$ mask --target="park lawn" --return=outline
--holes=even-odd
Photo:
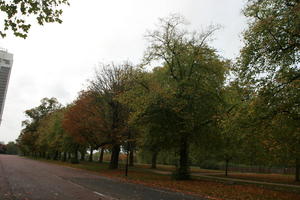
[[[251,173],[243,173],[231,172],[228,174],[228,178],[233,178],[247,180],[261,181],[275,183],[287,184],[296,185],[300,185],[300,183],[295,181],[295,177],[294,175],[278,174],[269,174]],[[227,177],[223,174],[219,174],[221,175],[214,175],[212,176],[221,177]]]
[[[156,174],[142,167],[134,167],[129,169],[128,177],[125,177],[124,172],[124,165],[119,166],[122,168],[115,170],[109,170],[107,163],[100,164],[96,162],[82,162],[79,164],[73,164],[66,162],[47,160],[39,160],[41,161],[61,165],[79,169],[87,170],[100,175],[120,180],[120,181],[140,184],[157,188],[180,192],[216,200],[222,199],[239,200],[283,200],[300,199],[300,193],[296,192],[275,190],[254,185],[240,184],[235,184],[210,180],[195,179],[187,181],[176,181],[171,178],[170,175]]]
[[[220,170],[204,169],[197,167],[193,166],[190,168],[192,173],[224,173],[224,171]],[[175,166],[173,165],[167,165],[157,164],[157,170],[166,171],[173,171],[175,170]],[[140,167],[141,168],[146,168],[148,169],[152,166],[149,164],[137,164],[136,166]]]
[[[273,174],[259,173],[255,173],[235,172],[229,171],[228,174],[227,178],[233,178],[237,179],[250,180],[267,182],[274,183],[287,184],[296,185],[300,185],[300,182],[296,182],[295,180],[295,176],[290,174]],[[223,170],[218,170],[202,169],[198,167],[191,167],[191,172],[194,173],[198,173],[219,177],[226,178],[225,173]],[[164,171],[171,171],[175,170],[175,167],[171,165],[157,165],[157,170]],[[138,167],[145,168],[150,168],[150,164],[139,164]]]

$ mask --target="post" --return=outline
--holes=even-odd
[[[128,172],[129,160],[130,144],[130,139],[131,135],[130,134],[130,130],[128,134],[127,147],[127,155],[126,159],[125,174],[126,178],[128,176]]]
[[[126,178],[128,175],[128,167],[129,163],[128,165],[129,157],[129,152],[127,148],[127,155],[126,160],[125,173]]]

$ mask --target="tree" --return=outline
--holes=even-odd
[[[6,154],[7,150],[6,145],[4,143],[0,142],[0,154]]]
[[[275,142],[274,138],[278,138],[278,130],[282,130],[282,126],[277,126],[276,130],[268,126],[268,130],[265,126],[261,126],[268,136],[267,144],[276,144],[275,150],[285,146],[294,147],[299,140],[297,133],[300,116],[299,107],[299,89],[300,71],[299,67],[300,55],[300,44],[299,40],[300,18],[299,12],[300,2],[297,0],[268,0],[264,1],[256,0],[249,0],[244,13],[250,20],[248,29],[244,34],[245,46],[241,51],[241,55],[238,64],[239,77],[242,87],[253,87],[253,95],[257,95],[256,108],[256,117],[269,125],[274,124],[275,121],[282,123],[284,117],[287,124],[292,124],[288,131],[280,132],[287,137],[291,138],[282,139]],[[299,180],[300,167],[298,150],[293,150],[293,155],[289,154],[291,159],[295,159],[296,173],[296,180]],[[287,145],[287,141],[292,142]],[[288,135],[283,134],[288,132]]]
[[[300,4],[299,0],[267,0],[263,1],[257,0],[249,0],[244,11],[245,16],[249,18],[249,28],[244,34],[245,47],[241,51],[240,67],[241,73],[241,77],[247,80],[253,80],[270,81],[274,80],[276,72],[290,71],[288,70],[298,68],[300,56],[299,52],[300,48],[299,34],[300,24],[300,19],[299,10]],[[300,75],[291,73],[284,85],[300,79]]]
[[[20,146],[20,150],[26,155],[30,153],[33,156],[37,156],[38,151],[38,147],[37,142],[39,135],[38,128],[43,118],[47,116],[49,114],[60,108],[61,108],[61,104],[54,98],[43,98],[40,105],[34,108],[25,111],[25,114],[28,119],[22,122],[23,127],[24,127],[21,131],[21,133],[17,141],[18,145]]]
[[[62,23],[61,17],[63,12],[61,7],[64,5],[69,5],[68,0],[44,0],[40,1],[18,0],[8,1],[4,0],[0,0],[0,11],[6,16],[3,20],[3,27],[1,27],[0,32],[1,37],[4,38],[9,30],[11,30],[15,36],[19,37],[26,38],[29,30],[31,26],[31,18],[34,17],[39,25],[43,25],[46,23],[52,23],[56,22],[58,23]]]
[[[217,140],[220,140],[218,151],[214,153],[218,155],[225,161],[225,176],[229,175],[228,174],[228,168],[229,162],[233,160],[241,154],[240,151],[242,146],[242,142],[245,138],[243,132],[241,128],[241,113],[243,113],[242,109],[245,107],[245,102],[242,101],[242,97],[241,90],[235,82],[231,82],[228,86],[224,88],[223,93],[224,93],[222,105],[220,109],[220,113],[218,116],[217,125],[218,129],[217,131],[219,134]]]
[[[19,151],[17,144],[14,142],[8,142],[6,146],[7,150],[7,154],[16,155],[18,154],[18,149]]]
[[[73,104],[69,106],[65,114],[63,124],[64,128],[78,143],[83,144],[90,147],[90,161],[92,161],[92,154],[93,150],[98,148],[104,144],[105,137],[107,133],[108,128],[107,127],[108,125],[104,115],[105,115],[104,108],[102,104],[101,99],[98,94],[92,91],[82,91],[77,99],[73,103]]]
[[[151,72],[136,71],[134,78],[135,84],[120,97],[119,100],[130,108],[131,112],[129,122],[131,126],[136,127],[139,132],[137,138],[137,142],[144,153],[149,151],[152,155],[152,168],[156,168],[156,160],[160,151],[174,149],[174,145],[168,142],[174,133],[179,128],[174,121],[176,117],[172,109],[172,98],[171,94],[173,88],[168,84],[166,72],[167,72],[166,68],[158,67]]]
[[[280,92],[273,92],[277,90],[278,81],[267,85],[259,90],[257,97],[253,103],[254,111],[253,115],[255,116],[256,120],[254,124],[261,133],[260,136],[263,141],[263,145],[266,151],[270,154],[269,159],[273,157],[272,162],[276,164],[294,165],[296,168],[295,178],[298,182],[300,179],[300,165],[299,161],[300,153],[300,137],[299,132],[300,108],[298,103],[300,98],[299,89],[300,87],[299,82],[294,82],[280,89]]]
[[[101,101],[104,111],[104,118],[107,123],[106,140],[105,144],[109,144],[111,147],[111,158],[109,168],[114,169],[118,168],[118,164],[120,149],[121,146],[128,137],[130,130],[128,124],[128,118],[129,112],[128,108],[117,100],[118,96],[125,92],[127,82],[129,79],[132,69],[132,67],[127,63],[119,66],[113,65],[104,65],[101,71],[97,71],[94,79],[91,83],[90,89],[101,97]]]
[[[178,179],[189,179],[189,151],[191,143],[200,138],[206,125],[213,120],[213,116],[216,114],[222,86],[225,79],[224,74],[229,63],[221,59],[216,55],[215,50],[207,45],[207,40],[217,28],[210,28],[206,33],[201,33],[189,32],[181,27],[185,23],[181,16],[173,15],[168,18],[161,19],[161,23],[157,30],[148,33],[146,37],[149,41],[149,45],[145,54],[145,63],[150,63],[156,60],[163,62],[163,69],[161,70],[160,81],[156,88],[143,87],[152,94],[152,101],[138,102],[136,104],[144,105],[143,114],[149,125],[152,124],[156,126],[166,127],[163,131],[175,147],[179,156],[178,167],[175,176]]]
[[[36,152],[35,144],[37,137],[36,139],[36,134],[34,132],[26,130],[23,129],[18,137],[17,141],[18,147],[19,145],[20,150],[24,156],[33,155],[34,155],[35,150]]]
[[[62,125],[63,119],[65,112],[65,108],[61,108],[54,111],[50,113],[45,117],[42,119],[38,128],[38,133],[39,135],[36,146],[37,145],[39,146],[39,150],[43,157],[46,153],[48,158],[52,158],[53,160],[57,160],[61,158],[61,153],[64,152],[64,156],[67,152],[71,152],[75,150],[72,148],[73,147],[75,142],[71,140],[67,139],[67,134]],[[65,160],[65,158],[62,159]]]

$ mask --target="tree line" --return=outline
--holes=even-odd
[[[39,106],[25,111],[27,118],[23,123],[23,128],[17,141],[22,154],[49,158],[66,160],[70,159],[74,163],[78,162],[79,154],[84,156],[88,148],[92,154],[95,149],[100,149],[100,162],[102,161],[104,151],[109,151],[111,156],[109,168],[118,169],[119,153],[128,152],[132,165],[135,152],[146,152],[151,155],[152,168],[156,167],[157,156],[167,151],[173,155],[176,170],[173,175],[177,179],[190,179],[189,167],[210,159],[223,160],[226,166],[226,176],[229,162],[263,166],[295,166],[295,179],[300,180],[300,112],[299,106],[300,92],[299,43],[300,17],[299,12],[300,4],[298,0],[269,0],[263,1],[249,0],[243,12],[249,19],[249,28],[243,33],[245,46],[241,50],[237,61],[231,61],[220,56],[216,50],[208,44],[211,37],[218,28],[213,26],[202,32],[189,31],[184,18],[176,14],[162,19],[156,29],[147,33],[146,37],[148,45],[141,63],[137,65],[126,62],[119,64],[103,64],[99,68],[85,90],[80,92],[77,98],[71,104],[63,106],[54,98],[44,98]],[[147,66],[160,62],[161,65],[150,70]]]
[[[8,142],[6,145],[4,142],[0,142],[0,154],[4,154],[17,155],[19,152],[17,144],[14,142]]]

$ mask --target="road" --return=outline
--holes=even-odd
[[[0,155],[0,200],[118,200],[116,199],[124,200],[197,200],[198,198],[180,193],[173,192],[147,187],[142,185],[120,182],[120,181],[104,177],[82,170],[51,164],[45,163],[16,156],[4,155]]]

